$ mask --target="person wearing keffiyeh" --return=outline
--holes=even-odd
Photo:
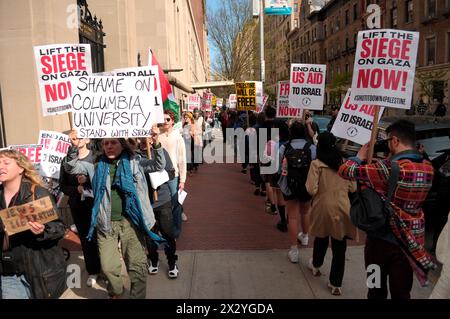
[[[425,234],[425,222],[422,206],[432,185],[434,171],[431,163],[415,150],[415,127],[413,123],[403,120],[399,120],[388,127],[386,131],[388,137],[387,141],[392,156],[384,160],[376,160],[372,163],[364,163],[367,159],[369,149],[367,144],[360,149],[356,157],[351,158],[340,167],[339,173],[343,178],[357,181],[361,186],[373,188],[383,199],[387,199],[388,185],[392,160],[396,160],[400,170],[399,179],[391,203],[394,213],[389,219],[390,231],[384,234],[368,234],[365,247],[365,261],[366,267],[374,264],[380,266],[381,274],[381,287],[368,289],[368,299],[387,299],[387,281],[389,276],[389,288],[392,299],[409,299],[413,281],[413,273],[415,273],[419,281],[423,286],[427,284],[427,272],[436,267],[431,256],[424,248]]]
[[[139,156],[132,151],[125,139],[121,138],[107,138],[102,140],[103,153],[100,157],[96,166],[87,166],[76,158],[72,158],[72,149],[68,154],[69,159],[65,168],[69,170],[71,174],[82,174],[90,177],[94,194],[94,203],[88,239],[96,230],[101,264],[103,272],[108,280],[107,290],[111,298],[115,299],[122,296],[124,289],[121,273],[121,251],[131,283],[130,298],[143,300],[146,296],[147,266],[147,258],[145,252],[145,236],[150,236],[154,240],[159,241],[163,240],[151,231],[155,223],[155,218],[148,194],[148,187],[144,174],[165,169],[165,160],[161,146],[158,141],[157,126],[153,126],[151,141],[154,151],[153,159],[147,159]],[[120,252],[117,244],[120,241]]]

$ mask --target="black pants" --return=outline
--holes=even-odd
[[[251,164],[250,167],[250,176],[251,180],[255,183],[256,188],[262,188],[262,190],[265,190],[265,184],[262,179],[260,172],[260,168],[259,164]]]
[[[97,240],[96,233],[95,231],[90,242],[86,238],[88,234],[91,222],[91,216],[93,204],[93,199],[87,197],[84,201],[74,202],[70,203],[69,207],[70,205],[73,220],[77,229],[84,257],[86,269],[89,275],[93,275],[101,273],[101,266],[100,261]]]
[[[336,287],[341,287],[343,279],[345,267],[345,256],[347,245],[346,239],[342,240],[337,240],[331,237],[332,260],[331,269],[330,273],[329,280],[332,285]],[[313,254],[313,266],[317,268],[322,267],[329,243],[329,237],[319,238],[321,237],[315,237],[314,243]]]
[[[380,288],[369,288],[368,295],[368,299],[386,299],[388,294],[387,281],[389,276],[389,288],[392,299],[410,299],[410,293],[413,283],[413,272],[408,260],[398,245],[379,239],[367,237],[364,251],[365,261],[366,270],[369,265],[379,265],[381,272],[381,283]],[[372,274],[368,273],[369,277]]]
[[[166,245],[164,249],[170,267],[177,261],[176,248],[176,243],[174,235],[174,226],[172,210],[172,205],[170,201],[165,204],[161,206],[154,209],[154,213],[156,220],[155,230],[159,230],[163,236],[167,241]],[[156,265],[159,259],[158,250],[158,245],[146,235],[146,241],[148,252],[148,257],[154,266]]]

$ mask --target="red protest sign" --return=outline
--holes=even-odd
[[[374,30],[362,31],[358,33],[358,43],[356,53],[352,85],[351,104],[357,104],[364,103],[374,105],[406,109],[410,109],[411,103],[419,38],[419,33],[406,31],[385,29],[386,30]]]

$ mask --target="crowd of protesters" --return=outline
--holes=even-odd
[[[215,115],[198,111],[176,114],[169,110],[164,111],[164,123],[152,127],[152,137],[138,139],[102,138],[98,153],[88,139],[77,138],[74,131],[70,132],[71,147],[61,165],[59,188],[67,197],[80,240],[88,278],[86,285],[92,287],[100,280],[105,280],[109,297],[113,299],[123,298],[122,259],[130,280],[130,298],[146,298],[147,275],[157,275],[160,266],[159,249],[163,247],[167,260],[167,276],[172,279],[179,277],[177,241],[181,234],[182,222],[188,219],[178,199],[179,194],[184,191],[187,179],[197,173],[202,162],[202,150],[205,145],[205,126],[221,125],[224,143],[233,142],[225,129],[245,129],[245,149],[235,149],[243,160],[241,171],[248,174],[255,186],[254,195],[265,198],[265,213],[279,216],[279,222],[274,226],[289,237],[287,256],[291,263],[300,263],[301,251],[313,239],[313,257],[306,263],[314,276],[320,276],[327,250],[331,241],[332,258],[328,284],[331,295],[341,295],[348,240],[358,240],[359,234],[350,217],[351,194],[366,188],[373,189],[383,200],[389,196],[388,182],[394,166],[399,168],[398,182],[392,194],[391,206],[393,213],[388,219],[387,231],[367,234],[364,253],[365,266],[378,264],[381,272],[380,287],[369,288],[368,299],[386,299],[389,291],[393,299],[410,299],[414,273],[422,284],[426,284],[428,271],[435,268],[434,260],[424,247],[425,222],[422,206],[432,185],[434,170],[428,159],[416,149],[414,124],[400,119],[386,129],[389,155],[368,163],[368,145],[364,145],[355,157],[348,158],[338,149],[336,137],[327,131],[321,132],[310,113],[306,111],[302,119],[276,120],[275,108],[267,107],[260,113],[223,110]],[[60,242],[65,233],[65,225],[59,219],[44,224],[29,222],[30,230],[9,236],[2,227],[0,231],[1,257],[1,298],[59,298],[66,288],[66,265]],[[28,159],[16,150],[1,150],[0,155],[0,210],[47,197],[52,199],[53,210],[58,209],[53,197]],[[448,246],[443,248],[448,231],[447,225],[438,246],[439,258],[444,264],[443,271],[432,297],[448,296]],[[250,141],[255,139],[258,149],[250,150]],[[155,176],[166,176],[158,184]]]
[[[242,174],[250,167],[250,178],[256,187],[254,194],[266,197],[265,211],[270,214],[279,214],[278,230],[286,232],[290,243],[287,255],[290,262],[299,264],[300,254],[299,246],[308,246],[310,236],[314,238],[313,257],[306,263],[314,276],[320,276],[327,249],[331,242],[332,257],[328,286],[332,295],[341,295],[345,268],[347,240],[359,240],[359,232],[350,218],[351,196],[365,188],[371,188],[385,201],[388,195],[388,182],[393,164],[398,165],[400,171],[390,204],[394,213],[387,219],[387,228],[382,233],[366,233],[364,258],[366,268],[373,264],[380,265],[380,287],[368,288],[368,299],[387,299],[389,289],[392,299],[410,299],[414,273],[421,284],[426,285],[428,272],[436,267],[433,258],[425,249],[425,222],[422,208],[433,181],[434,169],[427,156],[416,148],[414,124],[402,119],[390,125],[386,131],[388,137],[385,141],[389,149],[383,158],[377,158],[368,163],[368,145],[364,145],[355,157],[348,157],[338,146],[336,137],[330,132],[338,111],[337,107],[331,110],[332,118],[325,132],[320,132],[310,113],[306,112],[302,119],[275,119],[275,108],[267,107],[259,114],[249,113],[246,129],[246,141],[255,134],[258,138],[258,148],[265,144],[264,151],[256,150],[258,156],[256,162],[249,161],[251,151],[247,142],[245,150],[240,152],[243,159]],[[231,111],[223,111],[219,118],[223,128],[237,127],[242,114]],[[433,296],[448,294],[448,283],[443,284],[449,274],[444,272]],[[278,169],[277,173],[263,174],[260,169],[275,162]],[[276,129],[263,134],[259,133],[261,128]],[[441,248],[441,259],[448,259],[448,255],[443,254]],[[261,138],[265,138],[264,143],[259,143]],[[444,229],[443,236],[447,236]]]

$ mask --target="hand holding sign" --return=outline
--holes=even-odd
[[[33,234],[38,235],[43,233],[45,229],[45,227],[44,225],[37,222],[28,222],[29,226],[30,224],[31,229],[30,229]]]

